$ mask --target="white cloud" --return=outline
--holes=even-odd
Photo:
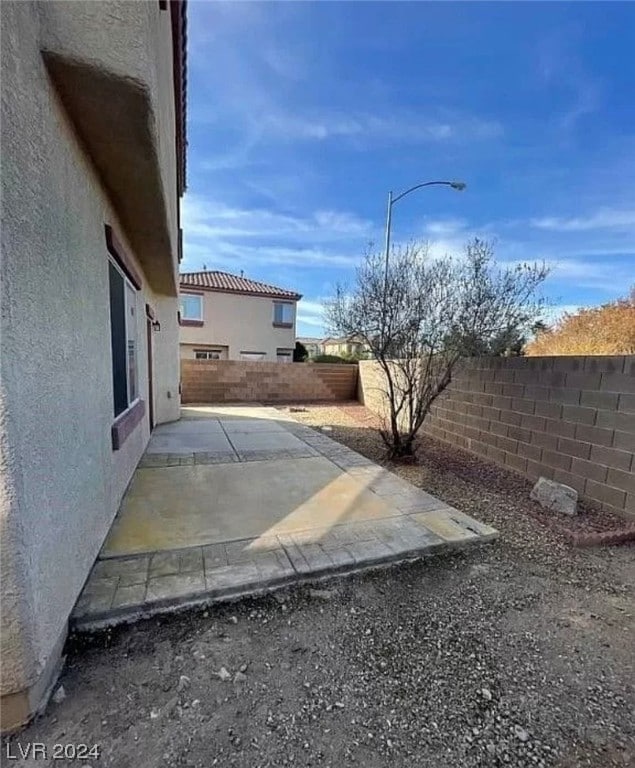
[[[439,118],[429,117],[436,110],[430,109],[423,114],[390,111],[388,116],[369,113],[349,112],[343,113],[319,111],[300,113],[296,111],[291,112],[272,106],[264,113],[252,118],[253,123],[258,126],[262,133],[272,139],[307,141],[324,141],[335,138],[361,140],[365,143],[386,141],[409,143],[441,142],[471,140],[483,140],[500,137],[504,128],[499,122],[457,113],[441,113]]]
[[[231,238],[240,240],[273,238],[278,242],[289,240],[307,245],[357,238],[367,239],[373,235],[374,229],[373,223],[346,211],[319,210],[307,216],[296,216],[269,209],[259,208],[233,207],[208,198],[187,194],[183,204],[183,227],[186,236],[191,239],[209,238],[214,240]]]
[[[601,208],[595,212],[582,217],[548,217],[532,219],[530,224],[540,229],[563,232],[589,231],[599,229],[629,230],[635,228],[635,209]]]
[[[320,329],[324,328],[323,304],[319,301],[308,300],[302,299],[298,304],[297,314],[298,322]]]
[[[198,269],[204,264],[209,268],[219,268],[235,271],[254,265],[262,267],[272,265],[311,268],[321,267],[350,268],[356,261],[373,232],[372,224],[350,212],[343,211],[319,210],[304,217],[261,208],[234,207],[191,194],[184,198],[183,215],[185,269]]]

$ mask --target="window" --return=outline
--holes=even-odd
[[[217,360],[221,359],[222,354],[221,350],[195,350],[195,359],[200,360]]]
[[[199,295],[191,294],[181,294],[180,299],[180,315],[182,320],[202,321],[203,319],[202,309],[203,297]]]
[[[285,348],[277,348],[277,362],[288,363],[292,362],[293,350]]]
[[[136,292],[113,262],[109,261],[110,316],[111,320],[111,342],[113,373],[114,412],[115,418],[125,411],[138,397],[137,344]]]
[[[276,325],[285,325],[292,326],[294,321],[294,306],[292,303],[278,302],[274,302],[274,316],[273,323]]]
[[[240,360],[253,361],[264,360],[266,356],[266,352],[262,352],[240,351]]]

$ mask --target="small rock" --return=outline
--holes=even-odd
[[[492,700],[492,695],[491,691],[487,688],[482,688],[480,692],[482,696],[485,700],[490,701]]]
[[[311,598],[326,601],[331,600],[335,593],[331,590],[325,589],[309,589],[309,595]]]
[[[235,673],[233,681],[235,683],[241,683],[246,681],[247,677],[243,672],[239,671]]]
[[[52,697],[54,703],[59,704],[63,702],[66,697],[65,689],[61,684],[56,690]]]
[[[576,490],[570,487],[544,477],[540,477],[533,488],[530,494],[531,499],[538,502],[542,508],[572,516],[577,515],[577,508],[578,494]]]
[[[233,615],[229,618],[229,622],[233,624],[237,624],[238,622],[238,618],[234,615]]]
[[[185,675],[181,675],[177,687],[177,692],[181,692],[188,688],[191,682],[189,677]]]
[[[526,742],[529,738],[529,733],[525,729],[518,725],[514,725],[514,733],[517,738],[522,742]]]
[[[334,429],[330,426],[325,426],[327,425],[320,427],[321,430],[325,432],[332,432],[333,430]]]
[[[153,708],[150,713],[150,719],[154,719],[153,720],[158,718],[160,714],[160,710],[156,708]]]
[[[224,667],[221,667],[217,674],[221,681],[227,681],[231,680],[231,675],[227,669],[223,666]]]

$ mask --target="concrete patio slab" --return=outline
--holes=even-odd
[[[484,542],[496,537],[497,532],[410,484],[344,446],[270,408],[247,406],[202,406],[190,411],[185,420],[153,434],[152,443],[171,442],[172,453],[148,452],[136,472],[102,550],[71,618],[77,628],[97,627],[156,613],[255,593],[293,583],[427,555],[453,548]],[[223,455],[199,451],[201,440],[209,442],[223,436],[230,448]]]
[[[255,433],[260,433],[281,432],[287,434],[283,423],[272,419],[260,420],[251,420],[235,418],[231,419],[227,418],[221,418],[219,422],[231,440],[235,434],[244,434],[251,435]]]
[[[113,557],[175,549],[335,525],[342,522],[384,518],[399,514],[389,503],[372,491],[364,480],[346,473],[327,459],[320,456],[304,459],[264,461],[243,464],[184,466],[137,470],[119,513],[103,547],[102,557]]]
[[[197,434],[207,434],[214,433],[223,435],[225,431],[221,422],[216,419],[182,419],[182,420],[158,426],[154,430],[152,434],[151,440],[158,436],[178,434],[186,435]]]
[[[225,432],[206,431],[204,432],[175,432],[167,434],[153,434],[147,448],[147,454],[190,454],[198,452],[213,453],[232,453],[232,446]],[[213,425],[212,421],[205,424]]]
[[[228,435],[232,445],[237,452],[246,451],[269,451],[271,452],[298,449],[306,447],[302,441],[282,428],[277,431],[269,431],[235,432]]]

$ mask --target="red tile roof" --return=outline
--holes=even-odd
[[[297,301],[301,299],[301,295],[293,291],[219,271],[200,271],[202,272],[180,273],[180,288],[197,288],[220,292],[233,293],[279,298]]]

